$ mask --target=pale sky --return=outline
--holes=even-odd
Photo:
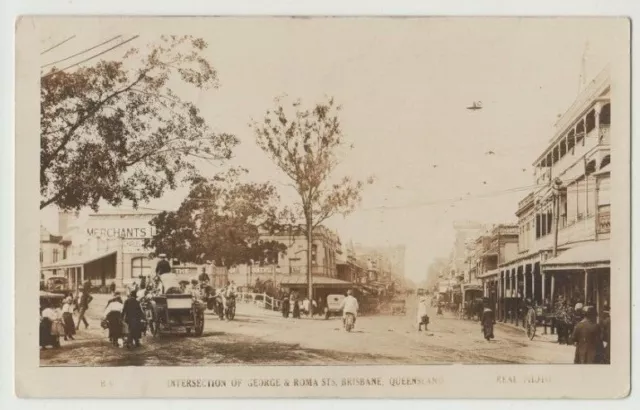
[[[43,24],[42,44],[43,49],[76,33],[77,37],[43,56],[43,65],[93,46],[117,34],[141,34],[132,44],[142,47],[159,34],[190,34],[204,38],[210,44],[207,53],[219,75],[220,89],[198,94],[189,93],[184,96],[195,100],[214,129],[238,135],[242,143],[235,151],[234,163],[248,168],[254,180],[268,179],[276,183],[285,202],[294,198],[284,185],[288,180],[255,144],[248,122],[273,107],[273,98],[284,93],[310,104],[330,94],[343,106],[341,119],[345,137],[356,146],[343,161],[338,176],[348,174],[360,179],[374,174],[378,181],[366,189],[360,209],[348,217],[336,216],[326,224],[339,232],[344,243],[350,240],[368,245],[403,244],[407,245],[406,276],[417,281],[424,280],[428,264],[436,257],[448,255],[453,243],[453,221],[472,220],[489,223],[514,222],[517,202],[529,192],[522,188],[534,184],[531,165],[553,135],[553,124],[558,114],[563,113],[577,96],[583,56],[587,42],[585,73],[589,81],[612,59],[613,43],[626,40],[619,37],[622,20],[574,19],[287,19],[259,20],[251,19],[219,20],[202,18],[190,21],[139,22],[116,20]],[[176,209],[186,192],[181,190],[147,206],[154,208]],[[55,228],[55,209],[42,212],[47,226]],[[486,196],[452,203],[432,204],[441,200],[468,196]],[[482,101],[484,108],[475,112],[464,109],[474,101]],[[126,47],[106,54],[104,58],[119,58]],[[508,194],[501,191],[520,188]],[[496,155],[484,155],[490,149]]]

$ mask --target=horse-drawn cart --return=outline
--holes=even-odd
[[[184,329],[188,335],[193,331],[196,336],[202,336],[204,328],[206,305],[191,293],[187,293],[181,286],[174,274],[163,274],[160,288],[157,292],[149,296],[149,303],[145,304],[145,314],[147,318],[149,330],[154,337],[158,336],[162,332],[173,332]]]

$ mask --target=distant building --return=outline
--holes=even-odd
[[[155,230],[150,224],[151,219],[160,212],[155,210],[117,208],[89,214],[86,221],[78,221],[77,215],[61,212],[59,216],[59,224],[62,235],[60,241],[64,246],[64,255],[55,260],[44,258],[41,263],[41,271],[44,276],[59,275],[67,277],[73,287],[87,280],[97,287],[109,285],[113,282],[119,288],[128,282],[139,280],[139,276],[155,274],[155,266],[158,260],[148,257],[153,250],[144,247],[144,240],[153,237]],[[196,274],[198,267],[192,264],[185,264],[172,259],[174,273]]]

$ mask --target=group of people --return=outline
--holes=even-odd
[[[120,292],[115,292],[112,299],[109,300],[104,312],[103,327],[107,328],[109,341],[116,347],[120,347],[119,340],[123,339],[123,346],[130,347],[141,347],[140,341],[143,332],[146,326],[145,315],[138,297],[138,292],[134,290],[129,293],[127,300],[123,301]]]
[[[306,297],[301,301],[296,291],[289,294],[285,294],[282,300],[282,314],[284,318],[288,318],[290,315],[294,318],[300,318],[302,313],[308,317],[313,317],[317,314],[322,314],[319,308],[320,304],[320,299],[310,299]]]
[[[89,305],[93,299],[91,295],[91,283],[87,280],[78,291],[75,296],[71,293],[64,295],[61,305],[58,305],[50,299],[46,299],[41,302],[40,327],[39,332],[40,345],[43,349],[49,346],[60,347],[60,340],[61,336],[65,341],[75,340],[76,331],[80,329],[81,324],[85,324],[85,329],[90,326],[85,316],[88,309]],[[78,312],[77,323],[74,321],[73,315]]]

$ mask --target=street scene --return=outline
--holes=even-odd
[[[188,33],[164,35],[133,20],[84,19],[65,26],[42,19],[40,118],[40,366],[164,366],[273,365],[610,364],[611,360],[611,239],[611,147],[616,131],[612,108],[616,79],[612,72],[615,20],[594,31],[587,19],[486,19],[469,22],[453,19],[418,19],[399,24],[343,19],[214,19],[196,22]],[[554,67],[540,67],[540,61],[553,61]]]

